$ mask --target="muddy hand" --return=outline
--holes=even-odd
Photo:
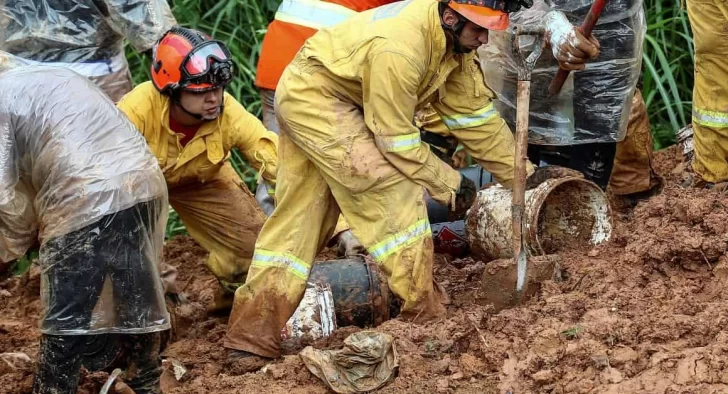
[[[456,194],[455,205],[451,210],[448,218],[452,221],[460,220],[465,218],[467,211],[470,209],[474,202],[477,194],[477,188],[473,181],[461,174],[461,181],[459,189]]]
[[[575,27],[570,23],[563,13],[556,11],[552,11],[547,14],[545,18],[545,27],[547,38],[552,50],[553,55],[559,63],[560,68],[567,70],[583,70],[587,61],[598,57],[600,48],[599,43],[593,35],[586,37]]]
[[[569,168],[558,166],[544,166],[536,169],[532,175],[527,178],[526,183],[526,189],[529,190],[534,189],[547,180],[552,179],[570,177],[575,177],[582,178],[585,176],[580,172]]]

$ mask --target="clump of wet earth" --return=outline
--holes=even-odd
[[[445,255],[436,256],[435,277],[450,294],[447,317],[422,325],[392,319],[376,329],[393,335],[401,358],[398,377],[377,393],[720,393],[728,391],[728,195],[711,191],[680,188],[676,168],[679,164],[675,148],[657,153],[658,170],[667,180],[664,191],[628,212],[615,213],[615,230],[611,242],[596,248],[561,253],[558,258],[563,271],[561,280],[544,282],[536,297],[515,308],[495,312],[492,307],[479,305],[479,281],[486,264],[472,259],[455,259]],[[178,284],[191,302],[177,311],[178,327],[174,340],[165,351],[164,394],[221,393],[328,393],[328,388],[305,368],[294,347],[286,349],[288,354],[258,373],[240,374],[225,366],[222,342],[226,328],[226,315],[206,312],[206,307],[215,296],[216,281],[204,268],[205,252],[188,237],[177,237],[165,245],[165,258],[180,269]],[[39,335],[36,322],[40,312],[38,271],[34,269],[24,276],[3,279],[0,283],[0,393],[30,393]],[[336,330],[333,336],[313,343],[316,348],[340,348],[344,339],[359,328],[346,327]],[[103,374],[83,372],[81,393],[96,393]],[[6,354],[26,354],[31,362],[20,362]]]

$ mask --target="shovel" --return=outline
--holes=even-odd
[[[528,158],[527,153],[531,76],[536,63],[542,52],[544,44],[544,32],[542,28],[531,28],[518,25],[512,35],[512,48],[518,68],[518,77],[516,113],[515,154],[514,176],[512,193],[512,228],[513,236],[512,241],[513,253],[517,268],[516,296],[517,304],[521,303],[524,292],[528,285],[528,258],[524,235],[525,191]],[[534,41],[530,54],[526,57],[520,46],[520,39],[524,36],[532,36]]]
[[[488,263],[484,273],[481,287],[483,299],[494,307],[496,312],[507,307],[520,304],[528,290],[529,277],[538,281],[550,279],[553,275],[556,264],[555,256],[541,256],[529,258],[524,234],[525,196],[528,157],[527,156],[530,88],[532,72],[544,46],[544,32],[542,27],[516,26],[512,31],[512,47],[518,70],[517,107],[516,117],[514,178],[512,192],[512,239],[513,259],[502,259]],[[531,36],[534,41],[527,56],[520,46],[520,37]]]

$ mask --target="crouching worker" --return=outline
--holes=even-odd
[[[232,148],[236,148],[270,185],[275,182],[278,136],[266,129],[260,121],[223,89],[232,81],[236,69],[225,45],[196,30],[177,27],[167,32],[154,47],[151,71],[152,81],[139,85],[119,102],[118,106],[137,127],[158,159],[169,189],[169,202],[179,215],[191,236],[210,253],[206,265],[229,293],[208,308],[220,309],[231,306],[234,290],[244,282],[253,255],[255,240],[266,218],[255,199],[228,161]],[[175,293],[173,286],[168,286],[167,292]]]
[[[113,334],[126,348],[122,362],[127,372],[123,379],[137,394],[159,393],[161,332],[170,327],[157,268],[161,255],[166,217],[167,195],[163,176],[154,157],[148,150],[144,140],[108,98],[88,80],[67,69],[41,66],[16,67],[10,55],[0,51],[0,261],[7,263],[23,255],[38,240],[40,244],[41,296],[43,308],[41,319],[41,344],[32,393],[76,394],[82,358],[92,335]]]

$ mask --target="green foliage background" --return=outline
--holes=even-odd
[[[687,13],[679,0],[645,0],[645,7],[648,23],[643,56],[643,92],[648,107],[656,148],[665,147],[675,142],[675,131],[690,122],[691,116],[694,51]],[[239,68],[239,77],[229,86],[229,92],[234,96],[252,113],[260,115],[261,105],[257,90],[254,84],[256,66],[262,40],[269,22],[273,18],[280,0],[174,0],[172,4],[174,14],[181,25],[202,30],[227,44]],[[127,53],[135,84],[149,79],[149,59],[129,49]],[[231,162],[251,190],[255,190],[255,172],[251,170],[238,152],[233,152]],[[168,236],[184,232],[184,227],[173,211],[168,226]]]

